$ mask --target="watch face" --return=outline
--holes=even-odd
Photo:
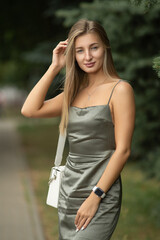
[[[95,191],[95,192],[98,196],[102,196],[103,192],[99,189],[97,188]]]

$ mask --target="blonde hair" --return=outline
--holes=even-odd
[[[65,129],[66,128],[67,128],[69,113],[69,108],[76,96],[81,85],[88,85],[88,82],[86,73],[82,70],[80,68],[77,63],[75,59],[75,40],[78,36],[89,33],[94,33],[98,34],[104,45],[105,51],[103,66],[103,70],[106,75],[115,78],[119,78],[119,77],[115,69],[112,57],[110,45],[109,40],[105,31],[103,27],[98,23],[94,21],[90,21],[85,19],[81,19],[72,26],[68,35],[68,43],[66,51],[66,76],[64,86],[64,97],[63,101],[62,110],[61,121],[59,127],[61,133],[63,134]]]

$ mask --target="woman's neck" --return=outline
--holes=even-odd
[[[108,83],[112,82],[117,78],[110,77],[112,76],[107,76],[102,70],[101,72],[92,74],[89,74],[85,75],[85,76],[82,83],[80,87],[80,92],[83,89],[87,88],[89,89],[93,89],[100,85],[104,83]]]
[[[91,88],[95,86],[96,86],[108,81],[107,79],[109,78],[102,72],[101,73],[93,74],[88,74],[87,77],[88,81],[88,85],[89,89],[91,86]]]

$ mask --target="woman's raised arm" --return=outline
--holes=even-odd
[[[29,94],[25,101],[21,110],[21,112],[24,116],[32,118],[40,118],[55,117],[61,115],[62,106],[63,98],[63,92],[55,97],[49,100],[45,100],[46,95],[49,88],[51,84],[55,77],[59,72],[65,65],[65,55],[64,55],[67,45],[67,39],[66,41],[60,42],[53,51],[53,55],[52,62],[45,74],[42,77],[34,87]]]

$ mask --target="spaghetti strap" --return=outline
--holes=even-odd
[[[121,81],[123,80],[120,79],[114,86],[112,90],[109,98],[108,103],[108,105],[110,101],[114,90],[117,84]]]

